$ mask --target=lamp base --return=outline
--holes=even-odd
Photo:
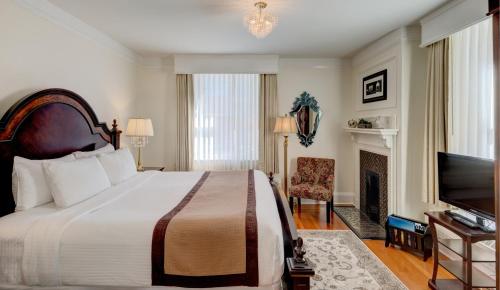
[[[142,164],[141,155],[141,148],[142,147],[138,146],[138,150],[137,171],[141,172],[144,171],[144,168]]]
[[[284,192],[286,197],[288,198],[288,157],[287,151],[288,147],[288,136],[286,135],[284,135]]]

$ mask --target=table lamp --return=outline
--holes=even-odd
[[[288,195],[288,178],[287,173],[288,169],[287,166],[288,161],[287,158],[288,136],[289,134],[293,134],[297,132],[297,128],[295,119],[286,115],[283,117],[277,117],[274,130],[274,133],[279,134],[284,136],[284,191],[287,197]]]
[[[126,133],[127,136],[131,137],[131,142],[133,146],[137,148],[138,152],[137,163],[137,171],[143,171],[144,169],[142,164],[141,155],[141,148],[145,147],[148,142],[148,137],[154,136],[153,128],[151,119],[147,118],[130,118],[128,122]]]

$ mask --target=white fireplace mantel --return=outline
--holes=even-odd
[[[399,214],[398,200],[400,200],[397,179],[398,181],[397,160],[398,156],[397,152],[398,150],[397,141],[398,129],[375,129],[353,128],[344,128],[344,131],[350,134],[354,144],[353,148],[354,152],[354,175],[355,189],[354,204],[358,209],[360,205],[360,152],[361,150],[387,156],[388,176],[388,214]]]
[[[358,141],[359,136],[369,136],[377,138],[380,140],[385,148],[390,149],[394,146],[394,138],[398,133],[398,129],[376,129],[354,128],[344,128],[344,131],[350,133],[352,138],[354,142]]]

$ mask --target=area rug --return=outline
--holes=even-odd
[[[371,220],[366,214],[362,212],[358,209],[354,207],[334,207],[334,211],[338,217],[340,217],[349,228],[361,239],[368,239],[385,240],[386,233],[384,227],[377,223]]]
[[[300,230],[298,235],[303,238],[305,247],[307,252],[306,256],[314,268],[316,274],[311,280],[312,289],[318,290],[329,289],[337,289],[376,290],[374,289],[392,290],[407,289],[404,285],[352,231],[345,230],[341,231],[323,230]]]

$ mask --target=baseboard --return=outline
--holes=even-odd
[[[334,201],[334,206],[341,207],[354,207],[356,206],[352,203],[335,203]]]
[[[335,192],[334,195],[334,204],[337,205],[344,205],[342,204],[354,205],[354,193],[350,192]]]
[[[334,195],[334,205],[337,206],[354,206],[354,195],[353,193],[345,192],[335,192]],[[310,199],[304,199],[305,198],[301,199],[301,204],[326,204],[326,202],[324,201],[318,201]]]

